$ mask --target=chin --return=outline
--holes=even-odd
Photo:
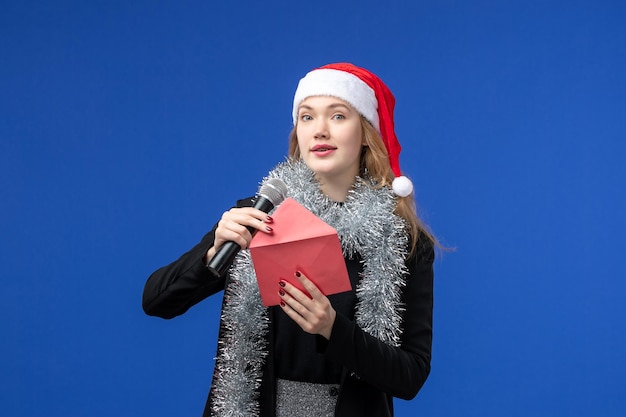
[[[307,164],[309,167],[315,174],[327,176],[332,175],[334,171],[335,170],[330,167],[321,166],[318,164]]]
[[[332,171],[332,167],[327,167],[328,164],[323,161],[317,161],[305,160],[306,165],[313,171],[317,173],[325,173],[331,171]]]

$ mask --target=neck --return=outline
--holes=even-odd
[[[352,187],[354,185],[355,177],[349,178],[335,178],[331,179],[326,177],[322,177],[318,175],[317,178],[319,182],[322,193],[326,195],[330,199],[337,202],[345,202],[349,191]]]

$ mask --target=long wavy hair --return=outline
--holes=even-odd
[[[395,176],[392,171],[388,157],[388,153],[378,132],[364,117],[360,115],[360,121],[365,142],[367,146],[362,147],[360,166],[360,176],[366,175],[373,179],[377,188],[390,187]],[[408,232],[410,236],[411,245],[409,256],[415,253],[418,242],[422,239],[428,240],[435,246],[439,246],[437,240],[420,218],[417,213],[413,192],[407,197],[397,197],[397,202],[395,213],[405,219],[408,225]],[[301,158],[296,131],[294,126],[289,136],[289,158],[296,160]]]

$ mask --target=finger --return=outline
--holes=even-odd
[[[232,230],[224,229],[219,231],[216,230],[216,236],[214,245],[217,249],[222,246],[225,242],[230,241],[234,242],[239,245],[242,249],[246,248],[251,240],[251,236],[247,230],[242,234]]]
[[[223,214],[216,230],[215,241],[216,248],[220,246],[227,241],[232,241],[238,244],[241,248],[245,249],[249,244],[252,239],[252,234],[249,230],[260,230],[265,233],[272,233],[273,229],[265,223],[269,221],[264,213],[259,210],[250,208],[240,209],[231,209]],[[266,217],[264,222],[258,219],[259,213]]]
[[[325,296],[313,282],[300,271],[295,271],[294,275],[302,284],[303,286],[309,293],[314,300],[319,300],[325,297]]]
[[[238,209],[232,209],[224,214],[222,218],[223,220],[235,223],[244,227],[250,227],[266,233],[272,233],[272,228],[267,224],[273,222],[273,219],[263,212],[257,209],[251,208],[240,208]]]
[[[295,298],[281,288],[279,292],[281,299],[280,305],[284,312],[307,333],[323,335],[327,340],[330,336],[330,331],[334,322],[335,312],[329,304],[324,308],[325,303],[317,303],[307,298],[308,305],[304,305]],[[294,287],[294,290],[302,294],[302,293]]]
[[[296,300],[301,304],[308,305],[311,303],[312,298],[308,294],[301,290],[297,287],[291,284],[285,280],[280,280],[279,284],[288,294],[290,296]]]
[[[250,227],[265,233],[271,233],[273,230],[269,223],[273,222],[273,219],[261,211],[254,209],[250,209],[250,212],[237,213],[231,220],[241,225],[246,227]]]
[[[252,238],[252,235],[246,227],[234,221],[225,218],[220,221],[216,230],[215,239],[215,245],[219,246],[227,241],[232,241],[238,244],[243,248],[247,247],[248,244]]]
[[[293,307],[288,302],[283,299],[280,304],[283,311],[301,328],[306,331],[308,323],[306,319]]]
[[[253,207],[243,207],[239,208],[231,209],[233,210],[240,211],[248,214],[259,219],[259,220],[264,221],[269,217],[267,213],[261,210],[257,209]]]
[[[310,299],[304,295],[301,291],[294,287],[292,287],[293,295],[289,292],[288,293],[287,287],[279,289],[279,295],[281,298],[281,307],[288,307],[288,310],[291,311],[306,322],[306,315],[309,311],[306,306],[302,304],[299,300],[300,295],[308,301],[310,302]]]
[[[234,208],[225,213],[231,215],[241,215],[249,217],[254,218],[261,222],[271,223],[274,219],[266,213],[258,209],[251,207],[245,207],[243,208]]]

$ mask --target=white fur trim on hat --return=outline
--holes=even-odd
[[[358,77],[347,72],[333,69],[318,69],[310,72],[300,80],[294,96],[293,107],[293,123],[296,124],[298,113],[298,107],[306,98],[314,96],[330,96],[339,98],[347,102],[375,127],[380,133],[378,110],[378,105],[374,90]]]

